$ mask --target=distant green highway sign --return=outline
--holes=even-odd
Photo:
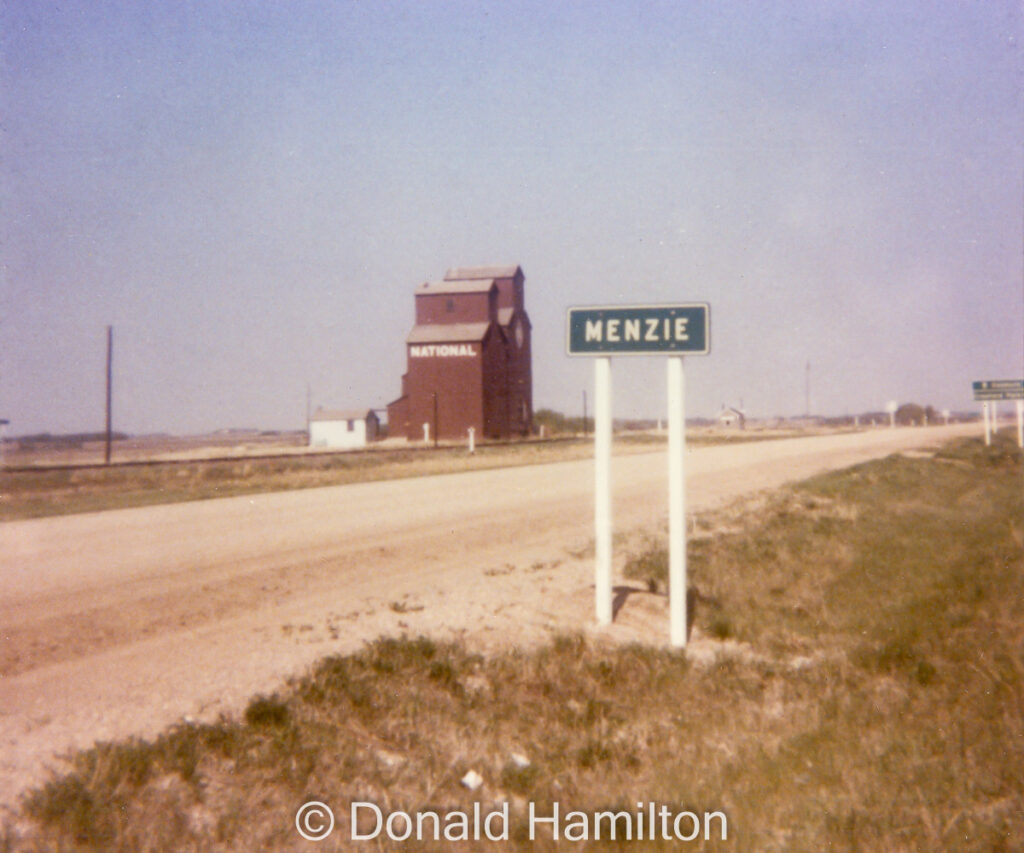
[[[1024,399],[1024,380],[991,380],[987,381],[974,381],[972,385],[975,401],[986,401],[1017,400]]]
[[[709,305],[701,304],[615,306],[611,307],[576,307],[568,309],[567,322],[567,348],[570,356],[708,354],[710,345],[709,322]]]

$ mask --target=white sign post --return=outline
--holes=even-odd
[[[607,357],[595,358],[595,561],[596,611],[599,624],[608,626],[612,621],[612,603],[611,574],[612,552],[611,489],[612,410],[611,401],[611,359]]]
[[[1024,450],[1024,379],[1014,379],[1012,380],[988,380],[972,382],[972,388],[975,401],[981,401],[985,426],[985,446],[991,445],[991,434],[998,431],[998,400],[1016,400],[1018,431],[1018,445]]]
[[[669,430],[668,443],[669,471],[669,587],[670,609],[670,642],[675,647],[685,647],[687,634],[686,515],[685,474],[685,381],[682,356],[669,356],[667,365],[668,417]]]
[[[705,303],[667,306],[625,306],[602,308],[570,308],[567,319],[567,346],[569,355],[589,355],[595,358],[595,592],[597,619],[600,625],[611,624],[613,617],[612,586],[611,451],[612,438],[611,355],[667,355],[669,451],[669,571],[670,639],[673,646],[684,647],[687,639],[686,518],[685,481],[685,391],[682,354],[706,354],[709,350],[709,308]]]

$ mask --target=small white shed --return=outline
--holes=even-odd
[[[373,410],[330,410],[318,409],[311,419],[309,426],[309,447],[347,449],[364,447],[377,440],[379,429],[379,418]]]
[[[745,429],[746,416],[742,410],[732,407],[727,407],[723,405],[716,419],[719,426],[726,428],[732,428]]]

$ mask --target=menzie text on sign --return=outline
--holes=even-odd
[[[707,354],[709,350],[709,310],[706,304],[657,306],[629,306],[602,308],[569,308],[567,343],[569,355],[624,355]]]

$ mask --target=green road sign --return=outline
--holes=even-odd
[[[1024,399],[1024,380],[990,380],[988,381],[974,381],[972,385],[975,401],[992,401]]]
[[[618,306],[612,307],[574,307],[567,311],[567,352],[573,356],[707,354],[710,346],[709,319],[709,305],[699,304]]]

